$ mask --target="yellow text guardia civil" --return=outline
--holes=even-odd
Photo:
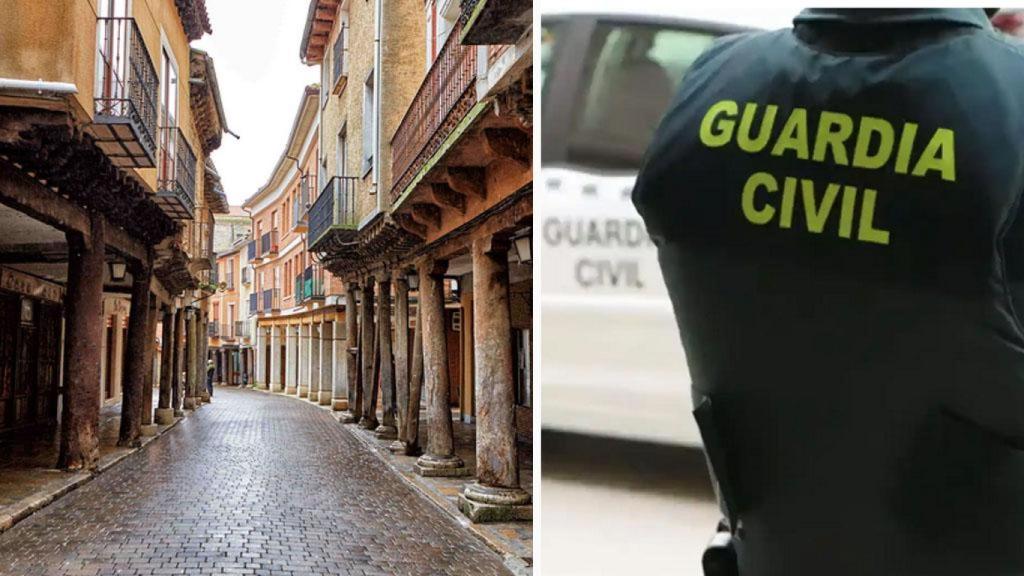
[[[741,151],[752,154],[768,150],[772,156],[781,157],[788,155],[800,160],[830,163],[868,170],[888,170],[917,177],[937,177],[949,182],[956,181],[955,166],[954,132],[947,128],[937,128],[923,146],[918,145],[918,124],[903,122],[898,137],[893,123],[883,118],[864,116],[856,118],[842,112],[818,111],[814,140],[809,138],[808,109],[795,107],[778,130],[779,106],[768,104],[760,112],[758,103],[745,103],[740,116],[740,105],[734,100],[721,100],[709,107],[700,125],[700,141],[709,148],[720,148],[734,143]],[[755,225],[773,224],[781,228],[793,228],[796,204],[802,206],[804,230],[814,234],[828,233],[863,242],[886,245],[890,244],[890,232],[875,223],[876,190],[835,182],[821,184],[805,178],[783,177],[781,187],[778,177],[767,172],[756,172],[748,178],[742,190],[741,207],[746,220]],[[755,133],[754,126],[760,120]]]

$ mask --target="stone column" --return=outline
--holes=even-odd
[[[395,277],[395,307],[394,312],[395,320],[394,357],[396,397],[397,439],[388,448],[393,452],[405,453],[407,446],[407,440],[409,393],[408,327],[409,321],[408,282],[403,273]]]
[[[461,476],[468,472],[462,460],[455,455],[449,395],[449,382],[443,296],[443,276],[448,263],[425,258],[419,265],[420,306],[422,310],[424,376],[429,400],[427,408],[428,422],[427,446],[425,454],[418,458],[415,468],[417,473],[423,476]]]
[[[379,439],[397,439],[394,358],[392,346],[391,299],[391,286],[389,278],[385,276],[379,283],[380,296],[378,302],[378,346],[380,358],[380,382],[382,406],[382,423],[374,432]]]
[[[309,389],[308,400],[315,403],[319,402],[320,378],[320,322],[315,322],[310,324],[309,351]]]
[[[157,434],[158,428],[153,421],[154,410],[153,405],[153,390],[155,347],[155,334],[158,312],[155,296],[151,294],[150,298],[145,337],[144,360],[145,364],[142,400],[142,425],[140,431],[143,436],[153,436]]]
[[[179,307],[175,313],[175,328],[173,344],[174,360],[173,358],[172,391],[171,406],[175,417],[181,417],[185,414],[182,410],[182,398],[185,384],[183,374],[185,367],[185,355],[186,311],[185,307]]]
[[[411,368],[409,383],[409,398],[406,413],[407,424],[406,429],[406,445],[405,454],[411,456],[418,456],[421,452],[419,444],[419,427],[423,378],[422,304],[417,309],[417,320],[414,332]]]
[[[198,361],[197,368],[198,372],[197,377],[198,390],[197,399],[197,405],[200,403],[209,403],[211,399],[210,394],[206,386],[207,376],[208,344],[209,340],[206,335],[209,319],[207,311],[201,309],[198,330],[198,336],[197,345],[199,350],[197,355]]]
[[[319,379],[320,383],[318,400],[319,405],[330,406],[333,394],[333,328],[334,322],[325,321],[320,324],[320,356]]]
[[[280,392],[284,390],[284,385],[281,379],[281,340],[280,336],[281,326],[272,326],[270,329],[270,375],[269,380],[271,392]]]
[[[253,337],[254,360],[252,380],[252,386],[256,389],[261,389],[265,382],[265,376],[263,373],[264,343],[263,329],[257,322]]]
[[[173,423],[174,413],[172,406],[172,385],[176,344],[174,336],[175,315],[172,307],[165,305],[162,320],[160,370],[160,388],[158,408],[155,413],[155,420],[158,425],[168,425]]]
[[[343,323],[336,320],[332,323],[332,357],[333,361],[332,378],[332,411],[342,411],[348,409],[348,386],[346,341]]]
[[[341,423],[353,423],[358,422],[360,418],[362,399],[362,389],[360,379],[359,354],[358,307],[356,296],[358,285],[349,281],[346,286],[345,322],[346,344],[345,354],[348,395],[348,408],[341,416]]]
[[[374,298],[374,281],[371,277],[365,283],[362,292],[362,300],[359,307],[359,320],[361,328],[360,343],[360,350],[362,370],[362,412],[359,425],[367,429],[376,429],[378,422],[376,416],[376,401],[375,346],[375,329],[373,316]]]
[[[105,238],[104,221],[98,213],[92,212],[90,216],[90,228],[87,235],[71,232],[66,233],[69,254],[66,305],[64,389],[63,395],[59,453],[57,467],[68,470],[95,469],[99,453],[99,425],[101,353],[104,331],[102,316],[102,287],[105,274]]]
[[[492,237],[474,239],[472,246],[473,278],[473,325],[475,368],[476,433],[476,482],[467,485],[459,500],[460,509],[474,521],[503,521],[532,518],[531,497],[519,485],[514,406],[514,367],[509,297],[508,240]]]
[[[286,326],[286,371],[285,394],[292,395],[296,394],[298,389],[297,379],[298,377],[298,349],[297,345],[298,339],[298,326]]]
[[[195,366],[197,349],[196,342],[197,336],[196,332],[197,318],[197,314],[195,309],[190,307],[187,312],[186,326],[185,362],[184,371],[185,375],[184,398],[184,408],[187,410],[193,410],[197,407],[195,394],[196,384],[195,382],[196,374]]]
[[[310,343],[309,336],[310,328],[308,324],[300,324],[299,328],[298,347],[298,396],[301,398],[308,398],[309,394],[309,351]]]

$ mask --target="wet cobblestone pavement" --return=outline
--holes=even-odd
[[[393,575],[474,575],[509,574],[500,557],[398,479],[325,411],[287,398],[245,390],[217,388],[214,400],[156,441],[91,482],[0,535],[0,575],[159,575],[170,574]]]

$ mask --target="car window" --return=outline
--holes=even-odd
[[[653,133],[670,103],[687,69],[715,37],[712,33],[645,24],[598,23],[584,63],[585,68],[576,97],[576,115],[572,123],[567,153],[569,162],[601,169],[636,170]]]

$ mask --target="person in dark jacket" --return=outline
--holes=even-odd
[[[212,359],[208,359],[206,370],[207,375],[206,384],[208,393],[212,398],[213,392],[213,383],[215,371],[215,364]]]
[[[982,9],[810,10],[797,15],[793,28],[721,38],[694,63],[652,141],[632,195],[655,243],[693,378],[692,397],[724,519],[711,562],[731,561],[730,571],[747,576],[987,576],[1024,574],[1024,205],[1024,49],[993,29]]]

